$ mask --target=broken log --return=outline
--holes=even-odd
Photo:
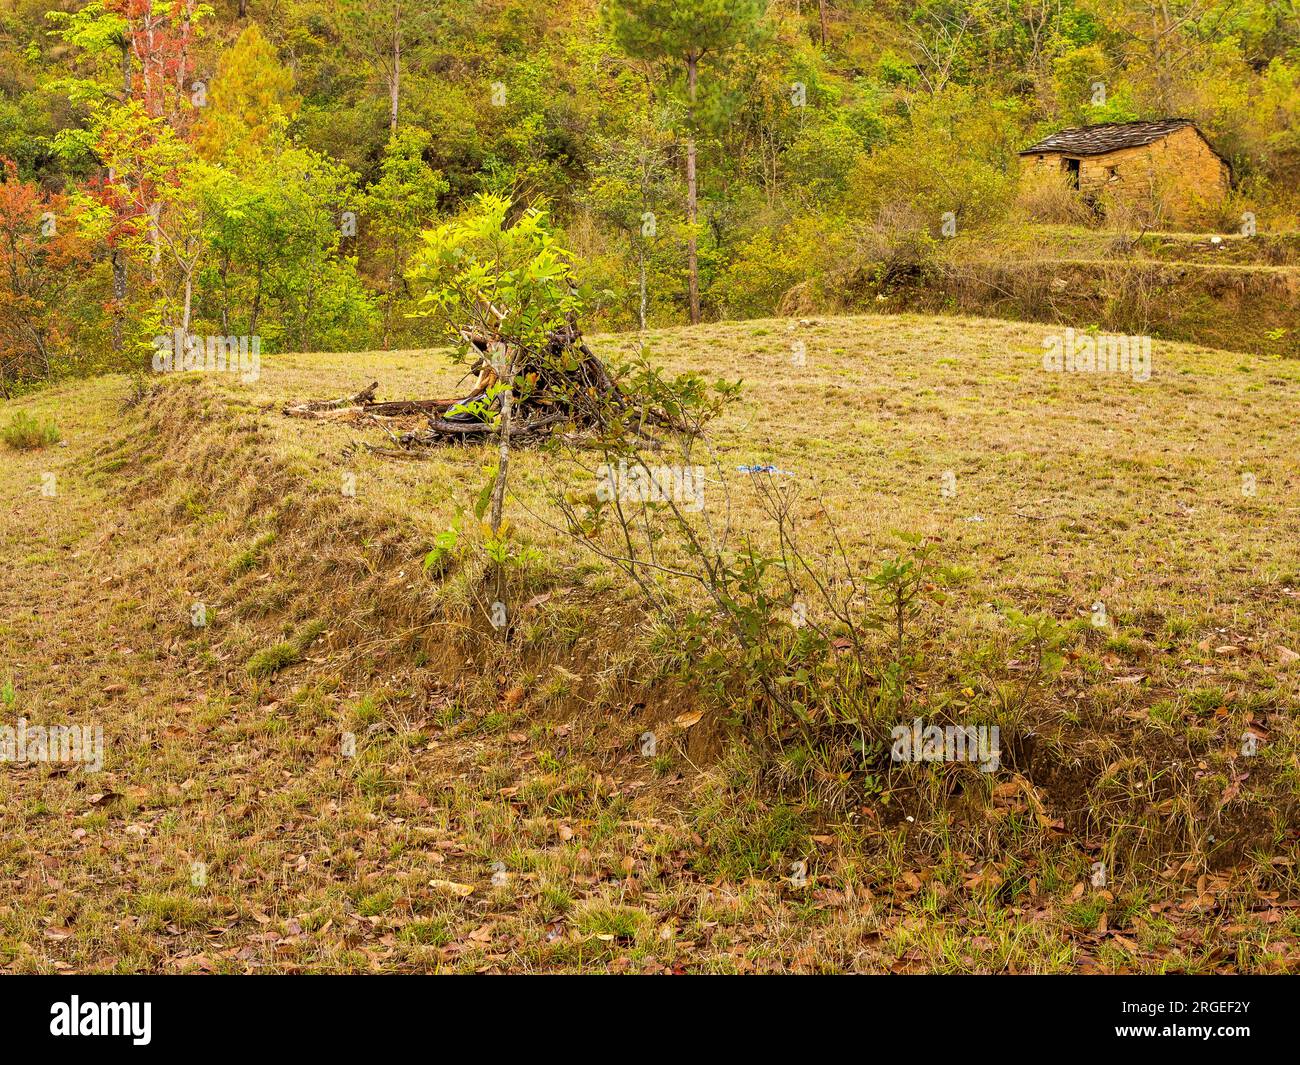
[[[317,417],[328,412],[353,409],[359,410],[374,402],[379,383],[375,381],[354,395],[333,400],[321,401],[310,401],[286,407],[283,413],[291,417]]]

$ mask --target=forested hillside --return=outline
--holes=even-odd
[[[1294,0],[928,0],[920,4],[858,0],[237,0],[3,1],[0,20],[0,386],[9,391],[51,374],[147,364],[161,337],[236,336],[266,352],[412,346],[425,342],[406,270],[424,227],[457,214],[484,191],[550,210],[608,329],[866,306],[947,234],[965,238],[1025,216],[1016,196],[1015,150],[1061,125],[1165,116],[1193,117],[1234,167],[1234,194],[1205,219],[1206,228],[1235,231],[1249,209],[1263,234],[1295,227],[1300,202],[1300,20]]]

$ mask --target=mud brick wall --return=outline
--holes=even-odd
[[[1148,145],[1119,149],[1103,154],[1082,157],[1058,152],[1022,156],[1022,174],[1028,175],[1064,172],[1067,158],[1080,158],[1079,186],[1081,194],[1090,201],[1125,205],[1154,212],[1158,204],[1166,221],[1190,223],[1199,208],[1218,203],[1229,190],[1229,169],[1192,127],[1185,127]]]

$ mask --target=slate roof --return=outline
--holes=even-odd
[[[1022,155],[1058,152],[1082,156],[1103,154],[1120,149],[1147,145],[1185,127],[1197,128],[1190,119],[1166,119],[1155,121],[1141,121],[1122,123],[1108,123],[1064,129],[1049,136],[1018,154]],[[1197,129],[1203,140],[1209,143],[1202,133]]]

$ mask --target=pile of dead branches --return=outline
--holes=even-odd
[[[378,402],[376,381],[353,395],[326,401],[308,401],[285,407],[285,416],[380,425],[397,448],[405,452],[452,443],[466,443],[498,435],[505,421],[512,441],[521,442],[562,429],[568,431],[606,427],[611,412],[626,410],[629,400],[600,359],[592,353],[576,324],[567,324],[550,332],[544,351],[513,357],[503,345],[495,345],[482,335],[465,332],[461,335],[477,356],[469,371],[477,376],[469,393],[455,399],[421,399]],[[498,387],[506,378],[515,384],[515,390]]]

